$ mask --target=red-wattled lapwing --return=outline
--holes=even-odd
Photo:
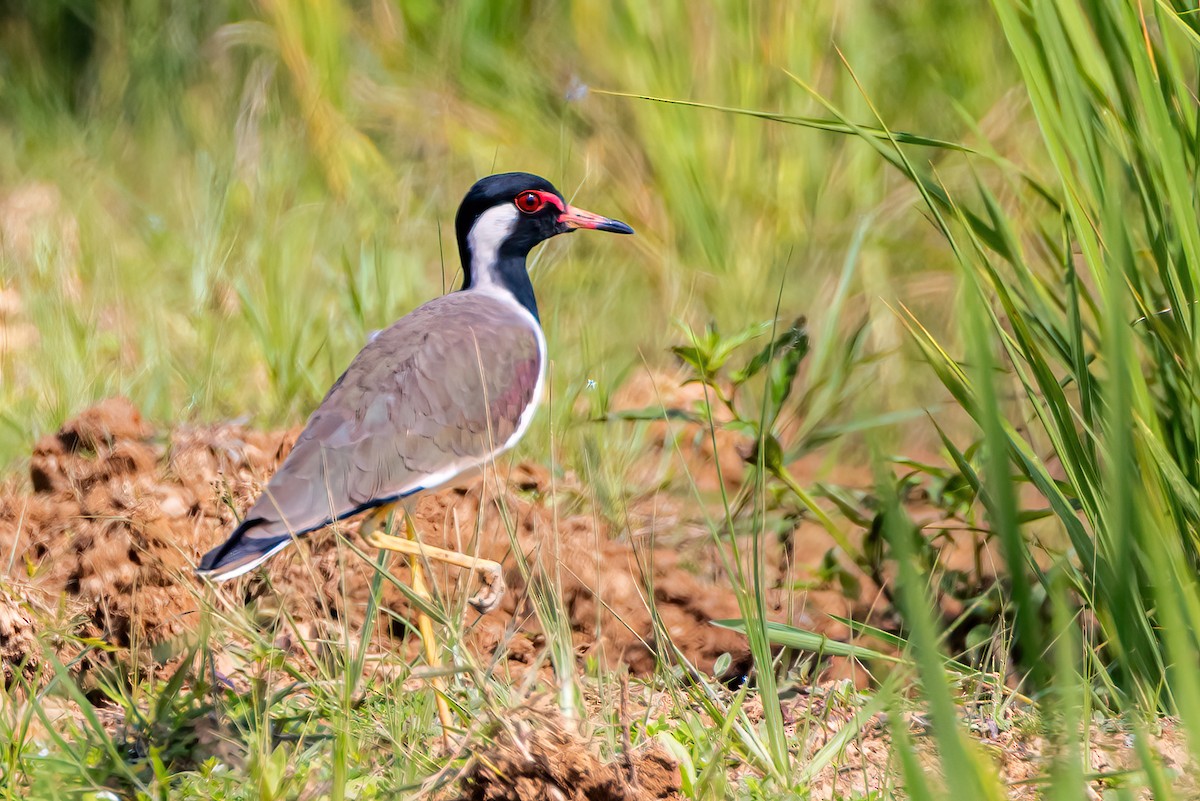
[[[362,512],[369,512],[360,531],[371,545],[409,555],[415,592],[428,593],[419,559],[425,558],[480,572],[484,588],[469,601],[483,614],[497,607],[504,590],[500,564],[468,555],[423,545],[416,540],[407,510],[420,494],[460,481],[515,445],[529,426],[542,390],[546,366],[546,345],[526,264],[528,251],[547,238],[579,228],[633,234],[626,224],[569,206],[548,180],[525,173],[504,173],[483,178],[468,191],[456,215],[456,231],[464,275],[463,289],[425,303],[376,336],[351,363],[314,412],[289,455],[229,539],[203,557],[196,572],[220,581],[248,572],[301,536]],[[439,664],[430,619],[421,613],[418,621],[428,663]],[[385,534],[386,521],[399,503],[407,539]],[[443,727],[451,725],[448,706],[440,691],[436,698]]]

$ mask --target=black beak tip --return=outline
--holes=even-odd
[[[610,220],[598,226],[598,230],[627,235],[632,235],[635,233],[634,229],[625,223],[615,220]]]

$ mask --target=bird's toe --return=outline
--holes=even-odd
[[[467,602],[481,614],[487,614],[495,610],[499,605],[504,595],[506,588],[502,573],[499,569],[494,570],[480,570],[479,573],[482,583],[480,590],[472,597]]]

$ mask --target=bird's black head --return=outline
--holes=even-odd
[[[528,307],[532,302],[532,289],[528,289],[528,303],[522,295],[526,294],[525,257],[535,245],[555,235],[583,228],[630,234],[634,232],[627,224],[570,206],[554,186],[543,178],[527,173],[504,173],[486,177],[476,182],[462,200],[456,218],[456,232],[465,275],[464,288],[490,283],[505,285]]]

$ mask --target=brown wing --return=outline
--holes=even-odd
[[[310,532],[351,514],[443,483],[503,450],[519,429],[523,414],[531,407],[543,366],[538,333],[531,316],[509,299],[483,293],[459,292],[430,301],[382,332],[362,350],[310,418],[296,445],[229,540],[203,558],[199,570],[229,577],[250,568],[298,534]]]

